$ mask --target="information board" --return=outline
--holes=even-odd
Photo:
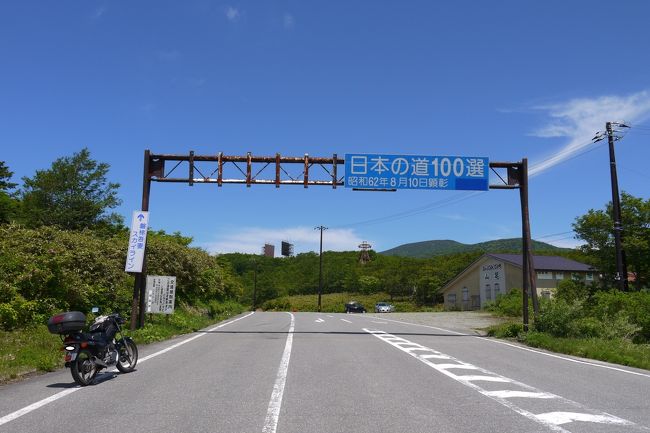
[[[174,312],[176,281],[176,276],[147,276],[147,291],[146,313],[172,314]]]
[[[489,190],[489,161],[487,157],[446,156],[367,154],[345,154],[345,187],[357,189],[378,189],[382,190],[403,189],[473,190]]]

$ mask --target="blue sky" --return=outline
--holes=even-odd
[[[127,222],[140,204],[143,152],[208,154],[253,155],[318,156],[351,153],[487,156],[492,161],[517,161],[526,156],[531,166],[530,205],[533,238],[564,246],[572,246],[571,222],[591,208],[601,208],[611,199],[607,145],[589,143],[606,121],[625,120],[633,126],[617,146],[620,190],[648,199],[650,148],[650,109],[648,1],[561,1],[453,1],[279,1],[82,1],[0,2],[0,156],[19,179],[49,166],[53,160],[88,147],[94,159],[111,164],[110,181],[120,182],[121,212]],[[453,239],[467,244],[521,235],[518,193],[514,191],[464,192],[440,191],[354,192],[344,188],[258,187],[152,184],[150,222],[154,228],[193,236],[195,244],[214,252],[259,252],[263,242],[293,241],[297,252],[318,249],[318,224],[329,227],[324,236],[324,249],[353,250],[365,239],[378,250],[427,239]]]

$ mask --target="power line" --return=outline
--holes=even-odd
[[[485,193],[477,191],[469,194],[461,195],[460,194],[430,203],[420,207],[407,210],[393,214],[371,219],[337,226],[336,228],[342,228],[362,225],[365,226],[394,221],[397,220],[424,213],[449,205],[459,203],[472,197]]]
[[[540,239],[552,237],[556,236],[565,235],[571,233],[573,233],[573,231],[564,231],[566,232],[561,232],[557,233],[544,235],[540,236],[537,236],[536,239]]]
[[[407,210],[393,214],[371,219],[340,225],[333,228],[342,228],[358,226],[366,226],[384,223],[391,222],[429,212],[447,206],[459,203],[470,198],[485,192],[474,192],[462,196],[458,195],[441,200],[436,201],[420,207]],[[580,150],[564,159],[558,161],[555,165],[570,161],[591,152],[601,148],[604,143],[600,143],[606,136],[604,131],[598,131],[594,139],[581,143],[576,147],[585,149]],[[556,156],[550,156],[531,165],[530,169],[533,170],[554,159]],[[638,129],[644,129],[646,128],[635,126],[630,126],[623,124],[622,126],[628,128],[623,134],[616,137],[616,140],[619,141],[628,134],[632,127]],[[536,176],[536,173],[530,177]],[[546,237],[552,237],[548,234]],[[646,130],[650,131],[650,127]],[[593,146],[588,146],[593,143]]]

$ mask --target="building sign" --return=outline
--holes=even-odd
[[[359,189],[428,189],[451,190],[489,190],[489,159],[484,157],[433,156],[411,155],[355,154],[345,154],[345,187]]]
[[[172,314],[174,311],[175,298],[176,280],[176,276],[147,276],[146,292],[147,292],[146,312],[149,313]]]
[[[479,285],[480,289],[480,293],[481,307],[485,307],[486,303],[493,302],[495,301],[497,297],[506,293],[505,266],[500,262],[491,262],[483,264],[481,268]]]
[[[145,211],[134,211],[133,213],[129,243],[126,260],[125,271],[128,272],[140,273],[142,270],[148,225],[149,212]]]

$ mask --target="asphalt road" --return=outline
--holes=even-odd
[[[241,316],[199,333],[140,348],[140,361],[135,373],[103,373],[93,386],[76,388],[67,369],[0,387],[0,432],[50,433],[127,432],[260,432],[264,433],[403,432],[501,432],[561,432],[584,433],[650,432],[650,372],[538,351],[461,331],[391,320],[391,315],[358,315],[307,313],[256,313]]]

